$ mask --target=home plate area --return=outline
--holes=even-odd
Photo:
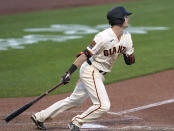
[[[159,123],[157,122],[159,121],[151,120],[147,120],[146,116],[142,118],[140,117],[139,113],[133,113],[133,115],[119,115],[121,116],[116,115],[112,115],[109,113],[108,113],[101,118],[95,121],[90,123],[86,123],[82,125],[81,130],[82,131],[174,131],[174,127],[164,125],[164,126]],[[45,123],[47,127],[48,130],[59,130],[64,131],[69,130],[67,125],[71,119],[71,117],[75,115],[75,114],[79,114],[79,110],[78,113],[75,111],[66,111],[52,120],[46,123]],[[57,122],[52,122],[55,121],[58,120]],[[156,124],[157,123],[159,124]]]
[[[143,119],[139,117],[131,115],[113,116],[107,114],[100,119],[99,119],[96,121],[90,123],[86,123],[82,125],[81,130],[82,131],[174,131],[174,128],[170,127],[162,126],[153,126],[148,123]],[[67,125],[69,121],[65,120],[61,122],[49,122],[45,123],[47,127],[47,129],[52,131],[57,130],[64,131],[69,130],[67,126]],[[68,114],[71,112],[66,112],[66,115],[63,113],[62,116],[64,114],[65,118],[67,114]],[[59,119],[63,117],[60,116],[59,116]],[[58,119],[58,116],[57,118],[54,119]],[[64,119],[60,119],[62,120]]]

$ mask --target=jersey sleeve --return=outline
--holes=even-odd
[[[126,50],[125,54],[128,55],[130,55],[134,53],[134,49],[132,39],[130,34],[128,32],[126,42]]]
[[[102,47],[104,42],[103,41],[102,35],[98,34],[94,37],[94,38],[90,45],[87,47],[87,50],[93,55],[97,53]]]

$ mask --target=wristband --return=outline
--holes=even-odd
[[[72,65],[69,69],[68,71],[69,71],[71,75],[77,68],[77,66],[73,64]]]

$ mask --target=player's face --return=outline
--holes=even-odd
[[[128,23],[129,19],[128,21],[128,16],[124,16],[125,21],[124,22],[122,26],[124,27],[122,28],[127,28],[128,27]]]

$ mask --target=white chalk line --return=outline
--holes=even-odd
[[[134,112],[146,109],[159,106],[166,104],[173,103],[174,101],[174,99],[168,99],[170,100],[166,100],[151,104],[147,105],[134,108],[122,111],[118,112],[108,112],[108,114],[115,115],[121,115]],[[78,113],[83,112],[85,111],[66,111],[63,113],[69,112],[73,112],[77,113],[80,112]],[[33,112],[26,112],[22,114],[29,115],[35,113]]]
[[[166,100],[159,102],[147,105],[134,108],[122,111],[118,112],[108,112],[108,114],[117,115],[121,115],[134,112],[146,109],[159,106],[162,105],[172,103],[174,102],[174,99],[168,99],[170,100]]]
[[[124,126],[126,127],[117,128],[117,130],[122,131],[131,131],[129,130],[133,131],[131,130],[136,131],[143,131],[141,130],[146,131],[174,131],[174,128],[164,127],[159,127],[145,126]]]
[[[100,129],[105,130],[103,129],[110,130],[125,131],[131,131],[129,130],[140,131],[144,130],[149,131],[173,131],[174,129],[174,128],[170,127],[172,128],[166,127],[157,127],[153,126],[155,127],[149,126],[127,126],[119,128],[113,128],[105,126],[99,124],[95,124],[91,123],[89,124],[85,124],[80,128],[83,129]],[[36,125],[33,123],[16,123],[12,124],[6,124],[7,127],[7,125],[12,126],[22,126],[26,125],[24,126]],[[47,125],[54,125],[52,124],[56,125],[55,124],[59,125],[62,124],[66,124],[63,122],[50,122],[48,123],[44,123]],[[69,127],[64,127],[67,128]]]
[[[107,128],[109,127],[103,125],[91,123],[87,123],[83,124],[81,128],[84,129],[90,129],[91,127],[91,129],[104,128],[102,129]],[[22,126],[26,125],[24,126],[36,125],[33,123],[27,122],[29,123],[9,123],[7,124],[3,123],[5,124],[0,124],[2,126]],[[58,125],[67,124],[64,122],[45,122],[46,125],[56,125],[57,124]],[[67,126],[68,128],[68,125]]]
[[[108,112],[108,114],[117,115],[121,115],[129,113],[138,111],[150,108],[155,107],[166,104],[173,103],[174,101],[174,99],[168,99],[170,100],[166,100],[151,104],[147,105],[134,108],[122,111],[118,112]],[[34,112],[25,112],[22,114],[26,115],[30,115],[36,113]],[[85,111],[66,111],[63,113],[70,112],[76,112],[74,113],[83,112]]]
[[[159,102],[147,105],[134,108],[118,112],[108,112],[108,114],[117,115],[121,115],[129,113],[138,111],[150,108],[155,107],[166,104],[173,103],[174,101],[174,99],[168,99],[170,100],[166,100]],[[154,130],[166,130],[164,131],[169,130],[174,130],[174,128],[164,127],[158,127],[142,126],[128,126],[120,128],[116,128],[114,129],[122,130],[126,130],[124,131],[132,129],[136,130],[140,129],[141,130],[143,129],[151,131]],[[84,127],[81,128],[92,128],[90,127],[94,128],[96,127],[97,128],[102,128],[113,129],[113,128],[103,127],[102,125],[94,124],[90,123],[92,124],[87,124],[85,125],[84,123]],[[17,126],[26,125],[33,125],[33,123],[14,123],[12,124],[1,124],[1,126],[4,125],[4,126],[7,125],[13,125]],[[48,122],[50,123],[45,123],[49,125],[50,124],[63,124],[63,122]],[[64,111],[67,112],[84,112],[82,111]],[[31,114],[31,112],[26,113],[29,114]]]

